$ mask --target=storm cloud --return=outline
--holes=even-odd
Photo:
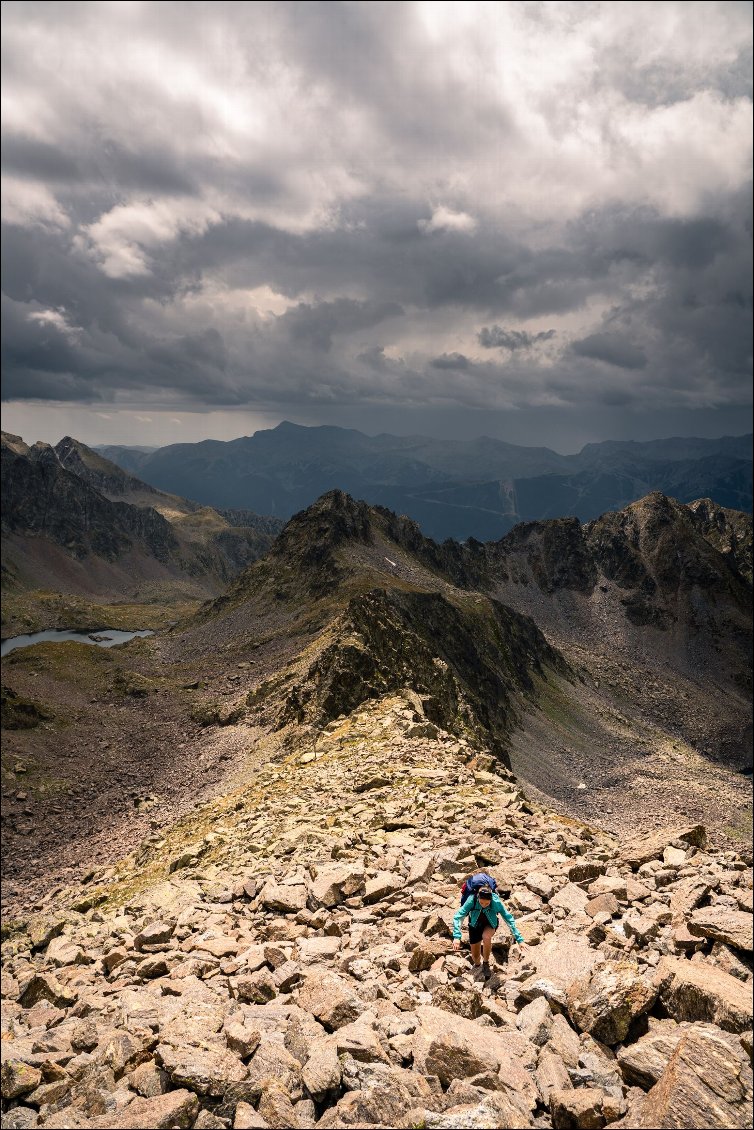
[[[241,409],[326,423],[346,405],[350,422],[368,430],[376,409],[418,431],[422,412],[562,412],[561,433],[591,411],[736,412],[751,402],[751,6],[737,3],[589,4],[295,3],[9,3],[3,4],[3,398],[16,404],[60,403],[169,412]]]
[[[556,335],[554,330],[541,331],[537,333],[530,333],[520,330],[507,330],[496,324],[491,327],[482,327],[477,336],[478,343],[485,349],[498,348],[514,351],[523,349],[527,350],[542,342],[548,341]]]

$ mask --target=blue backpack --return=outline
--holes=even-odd
[[[476,893],[481,887],[488,886],[494,893],[497,889],[497,880],[484,872],[480,872],[472,876],[463,883],[461,890],[460,904],[463,905],[466,900],[472,895],[476,895]]]

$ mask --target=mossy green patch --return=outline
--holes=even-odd
[[[162,594],[158,591],[146,593],[143,600],[103,601],[45,590],[4,592],[3,600],[2,621],[4,636],[27,633],[47,629],[90,630],[108,628],[130,631],[143,629],[160,630],[192,616],[201,604],[201,600],[175,596],[167,591]]]
[[[236,723],[243,717],[246,707],[246,703],[224,703],[213,701],[205,701],[194,706],[191,711],[191,719],[204,727],[213,725],[224,726]]]
[[[0,923],[0,941],[5,942],[26,931],[27,924],[26,920],[20,919],[13,919],[4,917]]]
[[[113,681],[113,689],[116,693],[135,698],[143,698],[156,692],[159,688],[160,684],[158,680],[143,675],[133,671],[126,671],[118,674]]]
[[[31,729],[35,728],[43,723],[52,721],[54,717],[53,712],[41,703],[18,694],[10,688],[3,685],[1,693],[0,715],[2,729],[9,730]]]
[[[78,684],[87,689],[94,687],[109,674],[117,663],[111,649],[105,649],[74,641],[40,643],[11,652],[3,661],[9,668],[49,676]]]
[[[752,833],[752,823],[754,816],[754,811],[750,804],[747,808],[737,813],[733,819],[727,824],[722,827],[722,833],[729,839],[735,843],[740,843],[751,844],[753,836]]]

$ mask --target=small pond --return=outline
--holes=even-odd
[[[150,630],[126,631],[115,629],[104,628],[86,632],[71,630],[46,630],[26,635],[21,635],[3,640],[1,646],[0,656],[4,656],[13,650],[45,642],[61,642],[74,641],[95,646],[110,647],[126,642],[135,637],[145,637],[155,634]]]

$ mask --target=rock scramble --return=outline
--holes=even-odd
[[[144,841],[135,853],[74,892],[57,890],[42,913],[4,927],[2,993],[2,1127],[82,1128],[413,1127],[750,1127],[752,1024],[752,889],[749,857],[708,847],[703,826],[674,827],[628,843],[533,805],[501,763],[427,720],[420,696],[408,691],[370,702],[328,724],[304,749],[280,750],[252,782]],[[480,866],[493,873],[527,943],[509,958],[506,927],[496,934],[491,979],[474,982],[466,952],[452,950],[451,925],[463,876]]]

